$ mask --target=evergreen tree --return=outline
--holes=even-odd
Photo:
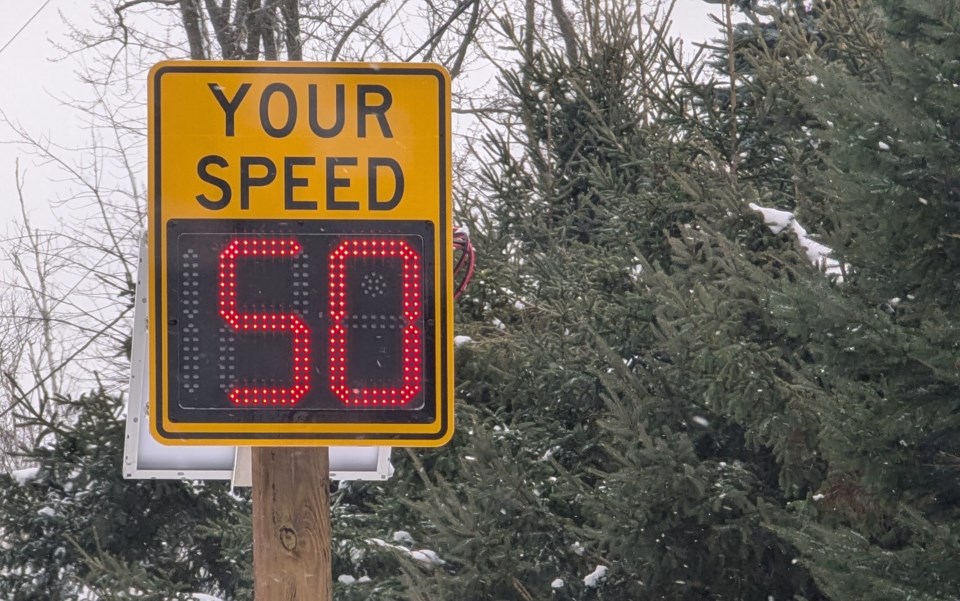
[[[477,341],[458,352],[459,432],[450,449],[421,456],[427,471],[422,492],[411,503],[418,516],[410,531],[447,562],[427,569],[407,563],[402,585],[413,599],[529,599],[552,595],[559,599],[706,599],[824,598],[807,569],[795,563],[796,548],[768,528],[764,512],[807,495],[819,485],[823,468],[813,449],[819,422],[803,395],[813,385],[799,372],[803,356],[786,320],[768,311],[771,304],[823,279],[787,236],[774,236],[742,200],[758,194],[703,158],[704,138],[644,112],[644,104],[676,82],[654,86],[640,74],[670,77],[674,53],[662,36],[638,49],[634,14],[624,5],[596,13],[578,46],[577,60],[542,43],[505,82],[518,106],[517,127],[491,140],[484,183],[488,198],[476,207],[491,227],[477,227],[474,240],[487,266],[459,327]]]
[[[837,298],[809,321],[808,336],[819,366],[818,377],[831,399],[823,408],[826,423],[820,448],[831,469],[820,491],[821,503],[797,506],[790,537],[800,544],[816,577],[833,596],[884,599],[950,599],[960,587],[957,575],[958,527],[960,420],[958,345],[960,242],[956,235],[960,212],[954,181],[958,152],[953,125],[960,101],[956,87],[960,4],[950,1],[913,0],[909,2],[866,2],[848,10],[847,50],[863,59],[851,66],[812,61],[816,76],[797,85],[822,126],[815,134],[824,140],[826,168],[816,182],[825,202],[805,209],[811,220],[824,224],[823,234],[845,266],[844,282],[836,288]]]
[[[685,122],[683,129],[708,141],[702,150],[713,160],[722,160],[731,174],[755,188],[764,205],[789,210],[822,202],[816,186],[816,174],[822,167],[822,138],[814,134],[820,123],[806,101],[808,95],[795,84],[813,75],[813,61],[857,69],[865,58],[848,46],[847,39],[860,0],[840,3],[816,1],[775,0],[728,2],[704,0],[708,4],[720,4],[715,20],[720,27],[720,37],[706,45],[703,61],[707,76],[683,83],[686,93],[675,96],[665,106],[667,115]]]
[[[754,181],[759,190],[774,191],[759,204],[797,210],[798,217],[828,242],[843,270],[843,279],[830,287],[817,282],[770,307],[803,350],[796,368],[808,386],[807,404],[816,416],[817,429],[802,451],[815,459],[823,476],[809,480],[808,496],[786,495],[785,513],[765,508],[772,530],[797,546],[822,591],[834,598],[907,599],[948,599],[956,589],[956,458],[958,436],[956,294],[957,245],[947,232],[958,221],[949,186],[955,150],[947,124],[959,97],[950,83],[956,58],[957,4],[953,2],[858,2],[814,2],[802,6],[768,2],[764,8],[745,6],[751,23],[738,31],[764,43],[730,45],[742,50],[750,70],[740,80],[747,91],[772,90],[788,103],[764,100],[769,108],[764,117],[790,132],[782,138],[807,141],[805,159],[786,171],[795,193],[770,187],[769,172]],[[791,163],[774,145],[763,144],[752,153],[773,165]],[[784,45],[797,39],[811,42],[785,54]],[[731,130],[714,119],[715,138]]]
[[[104,599],[156,599],[186,598],[189,593],[206,592],[226,601],[252,599],[249,501],[230,493],[225,483],[162,481],[124,481],[121,476],[124,423],[119,418],[121,399],[96,391],[75,399],[57,399],[64,420],[45,424],[42,443],[25,453],[37,468],[0,476],[0,596],[13,601],[71,601],[89,598],[91,594]]]
[[[588,598],[741,599],[947,598],[956,587],[955,470],[955,331],[953,306],[935,295],[922,315],[906,293],[900,302],[862,280],[903,280],[948,291],[955,279],[930,277],[917,264],[951,273],[950,213],[905,262],[897,247],[900,232],[861,228],[886,214],[893,226],[896,204],[883,211],[835,188],[859,181],[842,161],[853,153],[876,157],[890,150],[868,135],[880,120],[868,110],[850,126],[849,100],[867,94],[882,20],[875,3],[795,5],[762,23],[761,38],[788,42],[742,46],[754,101],[734,105],[737,137],[762,133],[746,155],[731,155],[729,122],[672,118],[676,106],[710,107],[711,99],[657,95],[637,80],[638,68],[620,69],[616,58],[632,58],[616,13],[602,13],[607,35],[586,36],[577,61],[548,49],[525,57],[527,70],[506,80],[520,105],[519,127],[489,146],[498,163],[487,168],[486,228],[477,239],[491,272],[470,308],[466,329],[478,342],[461,353],[458,364],[467,430],[452,449],[464,457],[457,466],[440,463],[420,502],[417,536],[439,550],[448,563],[427,573],[408,565],[406,583],[413,598]],[[823,233],[847,232],[836,248],[849,271],[839,283],[819,273],[790,229],[773,233],[749,207],[750,203],[794,209]],[[867,172],[861,196],[892,174],[923,178],[926,173],[887,162]],[[950,52],[944,12],[920,29],[936,37],[938,53]],[[898,259],[889,265],[861,267],[877,256],[876,246]],[[645,120],[641,100],[656,100],[661,119]],[[941,66],[952,62],[920,47],[914,53]],[[890,46],[913,47],[890,32]],[[808,91],[826,81],[822,95]]]

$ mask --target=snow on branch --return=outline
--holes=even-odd
[[[812,239],[805,228],[797,222],[794,214],[788,211],[762,207],[754,203],[749,203],[750,208],[762,214],[765,223],[775,235],[789,228],[797,237],[809,260],[813,263],[822,271],[828,275],[836,277],[838,282],[842,281],[843,270],[839,262],[831,257],[832,249]]]

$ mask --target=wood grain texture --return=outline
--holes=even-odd
[[[255,601],[332,601],[331,541],[329,494],[329,464],[328,449],[324,447],[300,448],[258,448],[252,448],[253,496],[253,534]]]

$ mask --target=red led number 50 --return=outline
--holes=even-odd
[[[403,239],[351,237],[337,245],[329,254],[329,307],[330,311],[328,387],[342,404],[350,406],[397,407],[406,405],[421,389],[423,331],[417,324],[423,313],[420,276],[420,254]],[[347,321],[350,316],[347,282],[351,272],[364,262],[372,260],[395,262],[401,271],[403,292],[402,301],[403,330],[401,336],[401,380],[392,386],[372,387],[352,383],[349,371]],[[290,386],[253,387],[235,386],[227,394],[235,405],[294,405],[311,390],[311,329],[298,313],[258,312],[238,312],[237,287],[237,260],[252,258],[292,258],[302,252],[302,245],[295,238],[271,238],[267,239],[239,238],[228,243],[220,253],[218,273],[220,316],[237,332],[289,333],[292,337],[292,382]]]

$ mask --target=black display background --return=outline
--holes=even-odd
[[[436,334],[434,297],[434,226],[428,221],[270,220],[180,220],[168,221],[168,366],[169,414],[172,421],[215,423],[433,423],[436,418],[435,388]],[[328,255],[341,241],[359,236],[380,239],[401,238],[421,253],[423,306],[420,324],[424,333],[422,390],[401,409],[345,405],[329,390],[327,337],[331,322],[328,315]],[[304,248],[298,256],[274,259],[244,258],[237,261],[237,310],[299,314],[311,329],[312,369],[310,391],[294,406],[236,406],[227,396],[232,385],[291,386],[291,333],[266,334],[234,331],[219,314],[218,276],[220,251],[234,239],[247,236],[258,238],[295,238]],[[400,263],[397,259],[371,259],[348,265],[348,352],[350,384],[384,387],[399,380],[402,299],[399,295]]]

